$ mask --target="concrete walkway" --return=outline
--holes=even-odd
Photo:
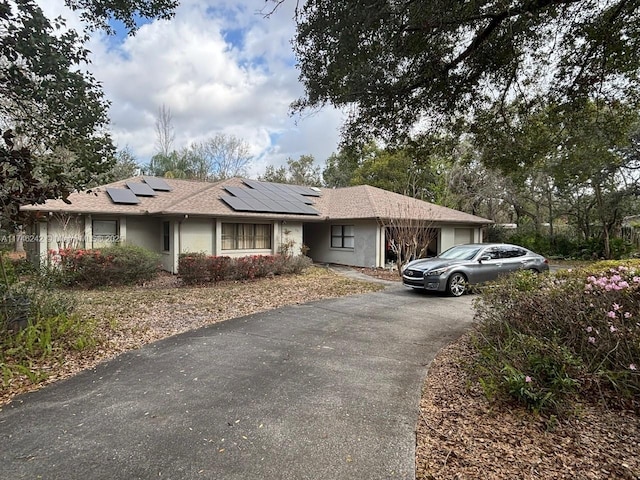
[[[73,378],[20,397],[0,411],[0,479],[265,479],[414,479],[415,429],[421,388],[428,365],[439,349],[466,331],[472,321],[471,295],[456,299],[413,292],[395,284],[378,293],[321,301],[231,320],[161,341],[121,356]]]

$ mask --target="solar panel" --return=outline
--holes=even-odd
[[[244,179],[243,182],[246,185],[254,189],[258,190],[262,190],[269,183],[254,181],[255,180]]]
[[[313,189],[316,187],[310,187],[294,185],[292,186],[293,191],[299,194],[306,196],[321,197],[321,192],[317,189]]]
[[[224,189],[228,192],[237,197],[246,197],[251,196],[250,193],[250,189],[228,186]]]
[[[135,195],[140,196],[156,196],[157,194],[148,184],[144,183],[130,182],[126,182],[127,187],[132,190]]]
[[[245,187],[225,187],[226,191],[232,195],[220,197],[224,202],[236,211],[289,214],[319,215],[319,212],[312,208],[313,201],[302,194],[317,196],[320,194],[308,188],[285,184],[280,184],[269,182],[260,182],[252,180],[243,180]]]
[[[171,191],[172,189],[165,180],[155,177],[150,177],[144,176],[143,179],[153,190],[162,191]]]
[[[241,199],[253,210],[250,211],[263,212],[268,212],[270,211],[262,201],[248,197],[245,197]]]
[[[113,203],[120,204],[137,204],[141,202],[136,196],[132,190],[126,189],[111,188],[107,188],[106,190],[110,197]]]
[[[253,211],[243,200],[237,197],[227,196],[221,197],[221,199],[235,210],[238,211]]]

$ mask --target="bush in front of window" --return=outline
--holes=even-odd
[[[223,256],[208,256],[202,253],[189,253],[181,255],[179,262],[179,275],[184,284],[189,285],[203,284],[227,280],[249,280],[284,274],[297,274],[301,272],[312,264],[311,258],[301,256],[267,255],[256,255],[234,258]]]
[[[189,253],[180,255],[178,265],[180,277],[184,283],[192,285],[203,283],[211,282],[211,273],[209,267],[210,257],[203,253]]]
[[[151,280],[156,277],[159,271],[159,255],[144,248],[132,245],[116,245],[98,249],[65,249],[55,252],[50,252],[50,258],[55,267],[53,271],[59,282],[68,286],[81,286],[87,288],[93,288],[102,286],[131,285]]]

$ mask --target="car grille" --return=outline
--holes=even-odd
[[[407,277],[414,278],[422,278],[423,276],[423,271],[411,270],[408,269],[404,271],[404,275]]]

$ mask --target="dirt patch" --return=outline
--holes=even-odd
[[[401,282],[402,279],[397,270],[393,269],[383,268],[354,268],[354,270],[360,273],[376,278],[384,280],[391,281]]]

